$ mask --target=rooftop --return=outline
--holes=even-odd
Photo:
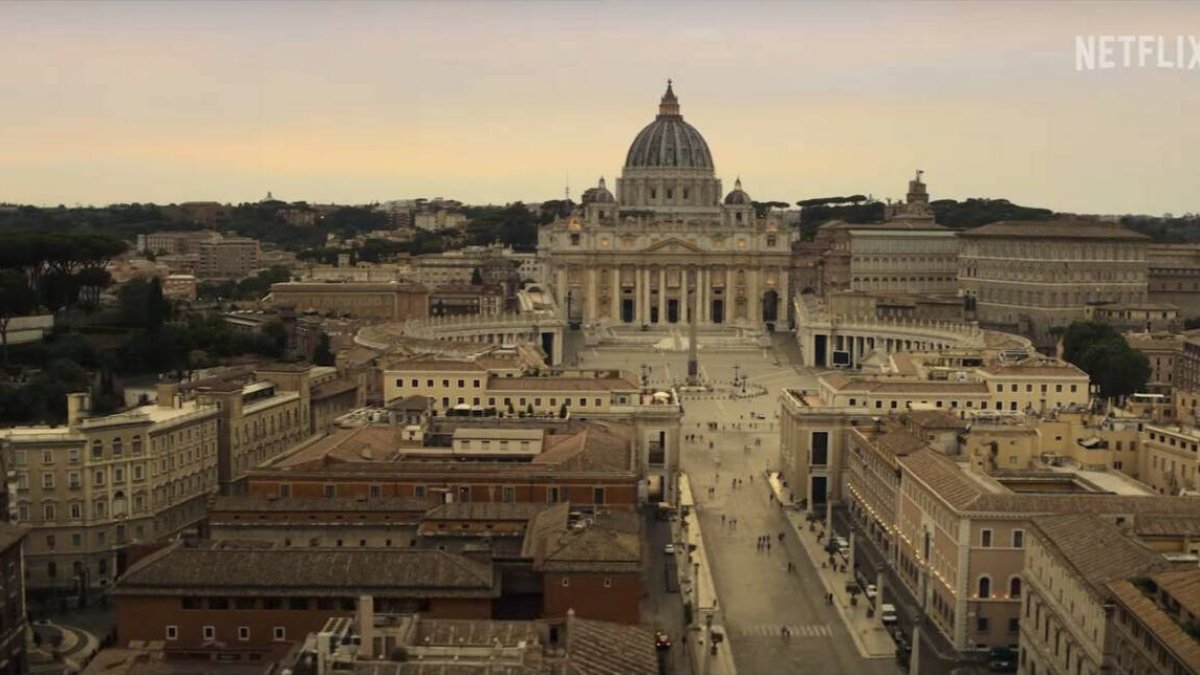
[[[381,597],[491,597],[499,594],[498,582],[491,565],[440,550],[418,549],[354,549],[233,547],[217,542],[195,547],[177,545],[151,555],[132,566],[118,582],[114,590],[118,595],[190,595],[216,589],[222,594],[242,596],[305,594],[311,596],[339,597],[365,595]]]
[[[958,235],[965,238],[1016,237],[1034,239],[1056,239],[1060,238],[1079,239],[1105,239],[1135,241],[1149,241],[1148,237],[1116,224],[1081,218],[1062,218],[1054,220],[1034,221],[1002,221],[963,231]]]
[[[1091,513],[1041,516],[1032,519],[1036,531],[1042,534],[1041,540],[1044,546],[1054,551],[1071,566],[1075,574],[1091,587],[1099,595],[1109,581],[1141,575],[1149,571],[1166,568],[1169,564],[1166,559],[1127,535],[1110,522]]]
[[[533,559],[534,569],[544,571],[583,571],[640,573],[642,568],[642,546],[638,514],[620,511],[601,511],[585,519],[570,521],[570,503],[562,503],[536,514],[528,528],[522,550],[522,555]]]

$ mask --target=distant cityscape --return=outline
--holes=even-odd
[[[739,176],[727,191],[706,138],[686,120],[672,82],[633,138],[620,171],[579,194],[536,204],[468,205],[446,197],[339,206],[265,197],[255,202],[60,208],[0,205],[1,460],[5,478],[0,506],[0,673],[361,673],[894,673],[1161,674],[1200,673],[1200,232],[1195,217],[1064,215],[999,199],[938,200],[923,170],[897,179],[903,198],[809,197],[794,203],[755,200]]]

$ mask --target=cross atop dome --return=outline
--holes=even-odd
[[[673,91],[672,80],[668,79],[668,86],[660,102],[659,116],[680,116],[680,109],[677,98]]]

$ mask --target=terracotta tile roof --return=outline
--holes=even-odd
[[[908,475],[905,480],[914,479],[926,485],[954,508],[960,511],[1038,515],[1091,513],[1103,516],[1140,516],[1147,515],[1200,517],[1200,498],[1192,497],[1145,496],[1128,496],[1103,493],[1063,494],[1018,494],[1005,490],[987,491],[983,484],[973,479],[953,461],[927,447],[897,459]]]
[[[453,502],[435,506],[426,513],[424,519],[430,521],[446,520],[451,521],[527,521],[551,506],[547,504],[491,502]]]
[[[537,376],[521,377],[502,377],[492,376],[488,382],[488,390],[497,392],[510,391],[541,391],[558,392],[631,390],[640,391],[640,384],[625,377],[605,377],[601,378]]]
[[[303,497],[269,498],[258,496],[216,496],[209,513],[248,511],[253,512],[300,513],[349,512],[392,512],[407,511],[424,513],[429,507],[428,501],[389,497],[372,498],[336,497],[331,498],[317,497]]]
[[[955,415],[943,410],[920,410],[907,412],[902,415],[902,419],[910,422],[915,426],[922,429],[965,429],[970,425],[967,421]]]
[[[403,360],[391,362],[387,367],[387,371],[438,372],[483,372],[485,369],[473,361],[453,360]]]
[[[573,527],[568,521],[569,507],[546,510],[538,515],[527,533],[523,553],[532,558],[535,570],[551,572],[574,572],[578,571],[628,573],[640,573],[642,569],[642,547],[639,516],[633,513],[610,511],[599,513],[579,521]]]
[[[592,620],[573,618],[568,621],[569,643],[568,651],[567,672],[573,675],[656,675],[659,671],[653,633],[641,627]]]
[[[1200,518],[1183,516],[1168,516],[1146,515],[1136,519],[1134,523],[1134,531],[1138,537],[1175,536],[1185,536],[1196,537],[1200,536]]]
[[[1166,559],[1127,535],[1110,522],[1090,513],[1043,516],[1033,518],[1032,523],[1044,546],[1054,551],[1072,567],[1075,574],[1089,584],[1097,594],[1101,594],[1109,581],[1143,575],[1147,572],[1167,568],[1169,564]]]
[[[1200,643],[1181,628],[1179,624],[1136,586],[1126,579],[1108,583],[1108,589],[1115,599],[1135,616],[1137,621],[1147,628],[1163,646],[1170,650],[1190,672],[1200,672]],[[1169,574],[1187,574],[1193,576],[1200,575],[1200,570],[1189,570],[1182,572]],[[1156,583],[1163,584],[1160,580],[1163,574],[1151,576]],[[1192,605],[1190,609],[1193,613],[1200,614],[1200,607]]]
[[[114,593],[128,595],[190,595],[212,591],[231,596],[294,595],[343,597],[367,594],[379,597],[494,597],[499,595],[499,582],[492,565],[438,550],[413,549],[237,548],[223,546],[218,543],[201,547],[176,546],[150,556],[132,567],[117,583]]]
[[[960,237],[974,238],[979,237],[1019,237],[1033,239],[1058,238],[1087,239],[1146,240],[1150,238],[1118,225],[1087,219],[1066,219],[1038,221],[1002,221],[959,232]]]

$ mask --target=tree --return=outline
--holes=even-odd
[[[172,312],[172,307],[169,301],[164,297],[161,282],[158,277],[152,277],[146,292],[146,313],[147,329],[156,333],[170,317]]]
[[[483,278],[480,269],[477,267],[472,270],[471,278],[470,281],[471,285],[478,286],[483,284]]]
[[[331,341],[329,336],[326,332],[322,331],[319,335],[313,358],[313,362],[319,366],[333,366],[336,362],[336,358],[331,349]]]
[[[1093,322],[1075,322],[1070,325],[1063,335],[1063,358],[1086,372],[1093,383],[1099,386],[1101,396],[1108,398],[1126,396],[1143,389],[1150,376],[1150,368],[1148,360],[1144,354],[1133,348],[1110,325]]]
[[[17,316],[28,314],[34,307],[34,297],[27,278],[24,274],[16,270],[6,269],[0,269],[0,342],[3,346],[3,363],[7,367],[9,363],[8,334],[8,328],[11,320]]]
[[[561,419],[565,419],[568,415],[568,407],[565,402],[560,406],[558,417]]]

